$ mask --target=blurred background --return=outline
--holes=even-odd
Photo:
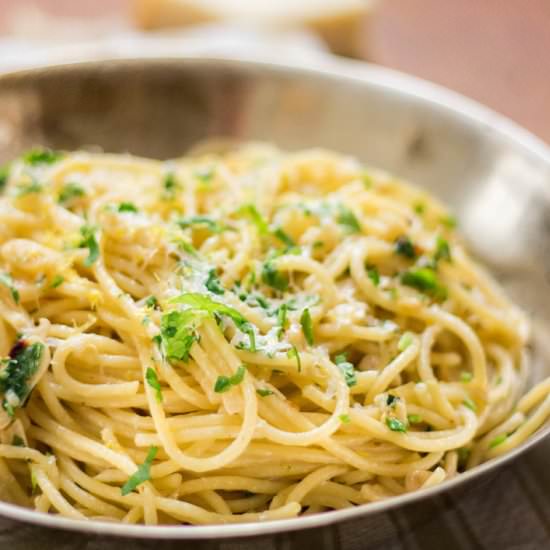
[[[0,71],[51,61],[107,56],[173,54],[205,51],[229,53],[233,51],[278,52],[282,55],[322,56],[329,51],[370,61],[407,72],[444,85],[473,98],[508,116],[550,143],[550,62],[550,0],[187,0],[0,0]]]

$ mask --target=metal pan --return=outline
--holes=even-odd
[[[422,185],[451,204],[475,253],[490,266],[513,298],[525,308],[533,322],[533,382],[550,374],[549,339],[544,337],[550,317],[550,150],[533,136],[502,117],[462,97],[431,84],[381,68],[328,58],[309,68],[239,59],[196,58],[180,59],[139,59],[93,62],[28,70],[0,76],[0,161],[7,160],[37,143],[67,150],[97,146],[112,152],[125,152],[161,158],[177,156],[200,140],[215,136],[244,140],[268,140],[288,149],[321,146],[345,152]],[[446,491],[459,492],[490,478],[490,473],[542,440],[550,430],[548,424],[518,449],[439,486],[386,501],[328,513],[275,522],[237,525],[154,527],[76,521],[38,513],[0,502],[0,515],[40,526],[104,535],[162,539],[216,539],[216,546],[235,538],[255,537],[300,530],[294,540],[296,547],[315,540],[311,527],[318,533],[334,524],[348,533],[369,521],[374,526],[381,513],[425,503]],[[239,543],[238,548],[257,547],[257,538]]]

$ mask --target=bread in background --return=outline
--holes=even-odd
[[[358,56],[365,36],[369,16],[378,0],[134,0],[134,12],[137,25],[144,29],[157,29],[225,21],[242,23],[273,28],[287,28],[304,27],[311,30],[323,38],[334,53],[354,57]]]

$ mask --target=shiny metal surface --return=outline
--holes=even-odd
[[[471,101],[430,84],[394,72],[357,63],[328,59],[312,69],[249,61],[196,59],[132,60],[70,65],[14,73],[0,77],[0,161],[5,161],[36,143],[66,150],[97,145],[106,150],[166,158],[179,155],[196,142],[210,136],[267,140],[289,149],[322,146],[342,151],[422,185],[450,204],[460,220],[460,226],[479,257],[488,263],[512,296],[526,309],[533,321],[533,381],[550,374],[548,329],[550,321],[550,152],[546,146],[510,122]],[[0,502],[0,515],[40,525],[103,534],[145,538],[180,539],[230,539],[327,526],[337,522],[347,522],[341,529],[398,507],[406,507],[443,492],[467,490],[472,481],[486,479],[489,473],[542,439],[550,430],[547,425],[522,447],[500,459],[485,464],[441,486],[391,500],[330,513],[261,524],[187,527],[150,527],[82,522],[39,514]]]

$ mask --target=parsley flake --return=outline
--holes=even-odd
[[[350,387],[355,386],[357,382],[356,374],[354,365],[350,362],[347,361],[346,353],[341,353],[343,354],[336,355],[334,359],[335,363],[343,373],[346,384]]]
[[[155,394],[157,402],[161,403],[163,401],[163,397],[160,382],[158,376],[156,372],[153,368],[149,367],[146,371],[146,380],[149,386],[155,390]]]
[[[158,451],[158,447],[151,447],[144,462],[121,488],[121,494],[124,496],[134,491],[137,487],[151,478],[150,471],[153,461],[156,456]]]
[[[84,262],[85,267],[90,267],[99,257],[99,246],[95,235],[96,229],[95,227],[89,225],[85,225],[80,228],[80,232],[82,239],[78,245],[78,248],[88,248],[89,253],[87,257]]]
[[[405,423],[398,419],[397,418],[388,416],[386,419],[386,424],[387,426],[391,431],[405,433],[407,432],[407,427]]]
[[[6,287],[10,292],[12,298],[15,304],[19,304],[20,299],[20,295],[14,284],[12,277],[6,273],[0,273],[0,284]]]
[[[300,321],[303,333],[307,343],[311,346],[314,344],[314,340],[313,325],[312,320],[309,309],[305,308],[301,314]]]
[[[58,195],[58,203],[63,204],[69,203],[71,201],[76,198],[83,197],[85,194],[83,187],[78,184],[73,182],[69,182],[62,187]]]
[[[240,365],[237,370],[235,374],[231,376],[218,376],[213,390],[217,393],[223,393],[229,391],[233,387],[241,383],[244,379],[246,368],[244,365]]]

